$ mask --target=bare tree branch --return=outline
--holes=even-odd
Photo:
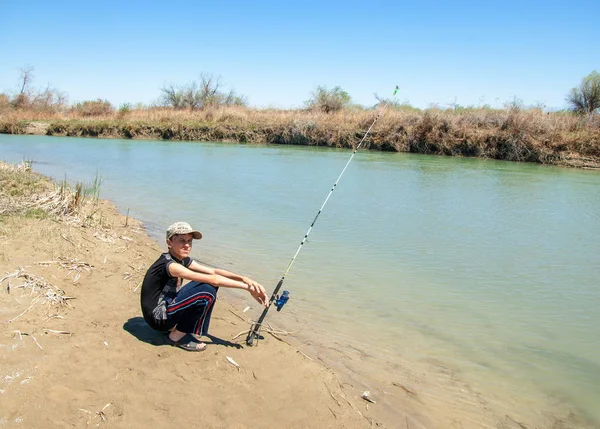
[[[20,80],[21,84],[21,88],[19,94],[25,94],[31,90],[29,88],[34,76],[33,73],[34,67],[30,65],[27,65],[27,66],[21,69]]]
[[[188,109],[193,110],[226,105],[247,105],[245,97],[236,95],[233,90],[226,94],[221,90],[224,86],[220,77],[216,77],[210,74],[200,73],[200,81],[192,81],[183,85],[177,86],[173,84],[165,85],[161,88],[162,95],[159,100],[160,104],[171,107],[175,109]]]

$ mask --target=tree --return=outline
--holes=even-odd
[[[19,109],[27,108],[42,109],[55,109],[64,107],[66,103],[67,99],[64,93],[54,88],[49,83],[44,90],[37,89],[33,87],[34,74],[33,73],[34,67],[29,65],[21,69],[18,86],[20,90],[12,97],[11,104],[12,106]]]
[[[31,87],[33,79],[33,66],[28,65],[20,70],[19,85],[19,90],[17,94],[16,93],[12,100],[12,105],[16,108],[22,108],[29,107],[33,90]]]
[[[327,113],[336,112],[350,105],[351,103],[351,96],[339,86],[335,86],[333,89],[329,90],[324,86],[318,86],[316,90],[312,94],[310,99],[305,102],[308,109],[318,110]]]
[[[600,109],[600,74],[594,70],[587,76],[583,78],[579,87],[572,88],[569,94],[567,95],[566,100],[570,105],[573,111],[583,114],[591,114]]]
[[[243,106],[247,104],[246,97],[236,94],[232,89],[228,93],[222,92],[223,84],[220,78],[209,74],[201,73],[199,82],[193,81],[183,85],[177,85],[171,84],[163,86],[161,89],[162,94],[159,101],[161,105],[171,107],[177,109],[187,109],[194,110],[208,107],[229,106],[236,105]]]

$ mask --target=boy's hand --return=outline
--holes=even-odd
[[[255,300],[265,307],[267,307],[267,298],[266,294],[264,290],[257,290],[255,289],[250,291],[251,294]]]
[[[247,277],[242,277],[243,282],[248,285],[248,290],[255,300],[256,300],[262,305],[266,307],[268,299],[264,287],[255,281]]]

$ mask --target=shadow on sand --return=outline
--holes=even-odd
[[[147,324],[143,318],[138,316],[131,318],[123,324],[123,329],[135,337],[140,341],[156,346],[168,345],[166,340],[167,332],[159,332],[154,330]],[[222,339],[209,334],[207,334],[208,341],[204,338],[201,340],[207,344],[212,344],[227,347],[233,347],[239,349],[244,348],[241,344]]]

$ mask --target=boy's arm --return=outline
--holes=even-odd
[[[218,268],[214,268],[208,267],[198,263],[193,259],[188,268],[192,270],[200,273],[211,274],[216,274],[233,280],[240,281],[244,283],[250,287],[254,288],[260,291],[266,295],[264,287],[257,282],[248,277],[244,276],[222,269]]]
[[[216,274],[216,269],[203,265],[192,259],[192,260],[191,264],[187,267],[191,270],[194,271],[201,273],[210,274]]]
[[[205,267],[207,272],[201,272],[189,269],[178,263],[174,262],[168,265],[168,269],[171,276],[210,284],[219,287],[225,287],[242,289],[246,290],[260,303],[266,306],[267,300],[266,294],[263,287],[258,288],[239,280],[235,280],[218,274],[214,270],[209,267]],[[195,264],[199,266],[202,270],[202,265],[193,262],[190,266],[191,267]],[[213,270],[213,274],[209,272]]]

